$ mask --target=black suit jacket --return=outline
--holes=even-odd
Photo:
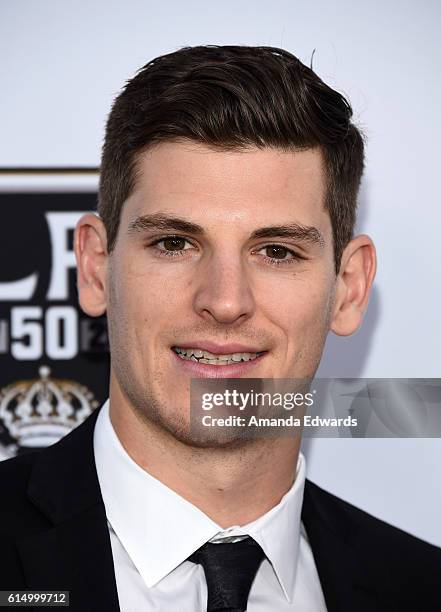
[[[94,461],[93,435],[98,409],[83,424],[57,443],[43,450],[0,462],[0,590],[70,590],[70,612],[117,612],[119,608],[109,533]],[[334,496],[306,480],[302,517],[309,539],[329,612],[428,612],[441,610],[441,550],[379,520]]]

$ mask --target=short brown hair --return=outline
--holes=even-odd
[[[357,196],[364,165],[364,148],[362,135],[351,121],[352,109],[345,97],[325,84],[314,72],[288,51],[275,47],[225,46],[209,45],[183,48],[175,52],[155,58],[144,66],[127,84],[114,103],[108,119],[102,157],[98,204],[98,211],[107,229],[109,254],[113,249],[116,241],[122,206],[134,187],[136,161],[140,153],[155,143],[186,138],[223,150],[254,146],[296,151],[319,147],[323,156],[327,182],[325,208],[329,213],[333,230],[335,269],[338,274],[343,249],[352,237],[356,218]]]

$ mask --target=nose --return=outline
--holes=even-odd
[[[208,321],[231,325],[237,322],[244,322],[252,316],[255,308],[255,302],[247,271],[245,262],[229,253],[228,255],[212,255],[209,261],[205,262],[204,268],[199,270],[197,285],[194,297],[194,308],[199,315]]]

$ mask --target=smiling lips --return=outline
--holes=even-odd
[[[182,359],[196,362],[203,364],[219,366],[232,365],[232,364],[237,365],[238,363],[252,361],[264,353],[262,352],[234,352],[221,354],[212,352],[198,348],[187,348],[173,347],[173,351]]]

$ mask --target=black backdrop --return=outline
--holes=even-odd
[[[106,317],[92,318],[87,316],[79,309],[73,251],[73,237],[76,220],[85,212],[96,208],[96,193],[0,193],[0,459],[53,443],[71,428],[75,426],[107,398],[109,363]],[[73,413],[67,416],[66,404],[72,406]]]

